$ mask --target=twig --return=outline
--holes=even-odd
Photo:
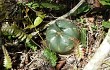
[[[69,16],[75,12],[85,1],[86,0],[81,0],[76,6],[67,13],[58,18],[58,19],[63,18],[65,18]]]
[[[107,56],[110,52],[110,28],[105,38],[100,46],[97,50],[93,57],[92,57],[88,63],[84,68],[83,70],[97,70],[103,61]]]
[[[86,0],[81,0],[76,6],[67,13],[63,15],[52,21],[51,21],[46,25],[45,25],[44,29],[49,26],[49,25],[54,24],[55,21],[61,19],[65,18],[69,16],[75,12],[85,1]]]

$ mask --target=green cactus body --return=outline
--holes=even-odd
[[[66,53],[73,49],[76,44],[76,41],[79,40],[79,32],[77,27],[69,20],[65,19],[60,19],[62,20],[58,20],[53,24],[48,27],[46,33],[46,37],[47,43],[50,49],[54,51],[54,52],[61,53],[61,54]]]

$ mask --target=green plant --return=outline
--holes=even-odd
[[[4,56],[4,60],[3,64],[4,62],[3,66],[7,69],[13,68],[12,67],[12,65],[11,58],[8,53],[8,52],[4,46],[2,46],[2,48]]]
[[[7,15],[5,5],[5,0],[0,0],[0,22],[4,20],[5,19]]]
[[[58,59],[55,52],[51,51],[50,49],[46,48],[45,50],[44,48],[44,53],[43,54],[47,59],[48,60],[49,60],[52,66],[56,66],[57,60]]]
[[[34,24],[28,25],[25,29],[31,28],[30,29],[37,27],[41,22],[42,22],[45,17],[46,14],[42,13],[44,12],[39,12],[38,10],[37,15],[37,16],[35,20],[34,19]],[[30,21],[32,22],[31,19]],[[30,18],[29,17],[29,19],[30,19]]]
[[[87,12],[91,10],[91,8],[87,3],[83,3],[74,13],[73,15],[75,16],[79,14]]]
[[[108,21],[103,21],[102,24],[102,26],[106,28],[110,28],[110,22]]]
[[[33,9],[41,8],[41,9],[45,8],[53,10],[60,10],[64,8],[65,6],[60,4],[60,5],[55,3],[47,2],[31,2],[26,4],[27,6],[32,8]]]
[[[102,5],[106,5],[110,6],[110,0],[99,0]]]
[[[84,28],[82,28],[80,32],[81,32],[81,42],[84,47],[86,47],[87,41],[87,30]]]
[[[28,47],[33,48],[31,49],[36,50],[36,46],[34,44],[33,47],[31,42],[33,41],[31,41],[32,39],[31,40],[32,36],[31,34],[27,34],[15,24],[12,24],[11,26],[8,24],[3,24],[1,30],[3,34],[4,35],[17,37],[20,41],[24,41]]]
[[[58,53],[62,53],[61,54],[69,52],[71,50],[78,44],[79,38],[80,34],[79,36],[79,31],[77,27],[76,28],[75,24],[74,24],[69,20],[65,19],[62,19],[58,20],[53,24],[49,26],[46,32],[46,37],[47,43],[50,49]]]
[[[18,37],[18,39],[20,39],[22,41],[26,40],[26,42],[29,42],[32,37],[32,36],[27,34],[24,32],[23,31],[23,30],[19,28],[16,24],[12,24],[11,26],[8,24],[3,24],[3,25],[1,29],[2,33],[5,35],[10,35]]]

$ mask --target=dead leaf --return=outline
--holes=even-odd
[[[60,70],[66,62],[67,61],[63,60],[61,62],[60,60],[56,66],[56,70]]]

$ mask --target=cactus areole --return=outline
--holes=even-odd
[[[77,27],[76,27],[74,23],[69,20],[65,19],[62,19],[58,20],[53,24],[48,27],[46,32],[46,36],[47,44],[51,50],[57,53],[64,54],[69,52],[76,46],[77,42],[79,39],[79,32]]]

